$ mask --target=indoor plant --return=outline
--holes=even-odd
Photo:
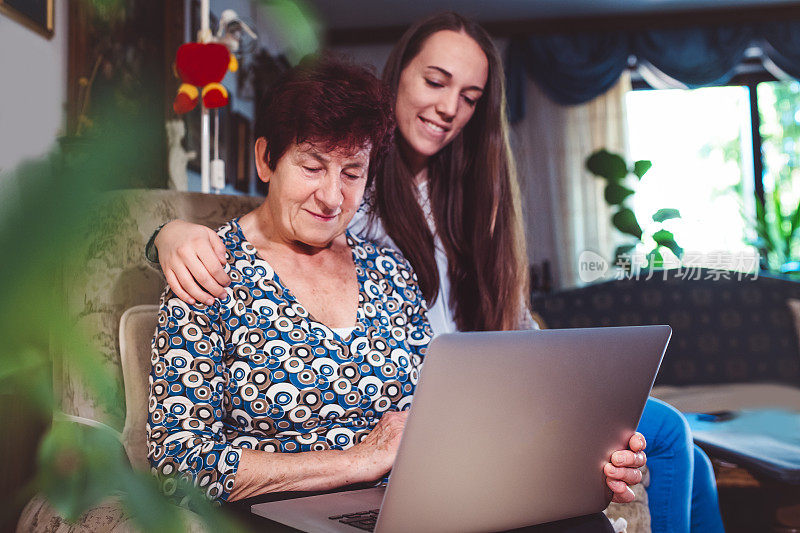
[[[639,181],[651,167],[652,163],[648,160],[639,160],[629,165],[622,156],[604,149],[600,149],[591,154],[586,161],[586,169],[597,177],[606,180],[604,195],[605,200],[615,211],[610,220],[616,229],[625,234],[635,237],[637,241],[617,247],[613,263],[627,269],[631,266],[630,256],[639,245],[646,242],[648,237],[654,241],[654,247],[646,254],[647,268],[660,267],[664,265],[664,258],[662,253],[665,249],[669,250],[680,260],[683,254],[683,249],[675,240],[673,233],[663,227],[664,221],[681,217],[680,212],[672,208],[662,208],[655,212],[646,226],[646,233],[642,228],[633,211],[627,203],[635,191],[625,185],[632,175]]]

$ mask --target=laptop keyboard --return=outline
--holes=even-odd
[[[345,514],[328,517],[329,519],[338,521],[365,531],[374,531],[379,513],[379,509],[365,511]]]

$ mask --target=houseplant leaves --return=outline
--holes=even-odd
[[[642,236],[642,230],[632,210],[628,208],[624,208],[613,215],[612,220],[613,225],[620,231],[633,236],[640,240]]]
[[[604,197],[606,202],[611,205],[621,205],[629,195],[634,194],[634,191],[628,188],[613,182],[607,185],[604,191]]]
[[[662,246],[671,250],[674,255],[679,258],[682,257],[683,252],[683,248],[679,246],[674,239],[674,235],[670,232],[662,229],[655,233],[653,237],[658,246]]]
[[[656,222],[663,222],[666,220],[672,219],[681,218],[679,210],[671,208],[663,208],[665,209],[660,209],[652,216],[652,220]]]
[[[639,160],[634,163],[634,167],[632,173],[637,176],[638,179],[641,179],[644,175],[652,166],[652,162],[649,160]]]
[[[593,174],[603,178],[611,182],[617,182],[622,180],[627,176],[628,172],[627,164],[623,158],[604,149],[601,149],[590,155],[586,162],[586,168]]]

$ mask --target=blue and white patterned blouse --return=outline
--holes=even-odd
[[[387,410],[409,409],[431,332],[426,317],[424,300],[411,267],[400,253],[347,234],[347,241],[352,250],[359,287],[357,326],[345,339],[309,315],[244,235],[236,219],[218,230],[227,248],[227,272],[232,280],[225,297],[209,305],[186,305],[168,287],[162,296],[157,329],[152,345],[149,410],[147,429],[148,455],[153,471],[163,477],[163,489],[169,494],[175,492],[178,475],[202,488],[210,498],[226,500],[232,488],[242,448],[286,452],[348,448],[363,439]]]

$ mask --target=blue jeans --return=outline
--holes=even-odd
[[[648,397],[638,429],[644,436],[647,442],[646,452],[651,481],[647,491],[651,516],[652,533],[670,533],[693,532],[715,533],[724,531],[719,509],[716,485],[711,463],[705,453],[693,444],[690,429],[686,420],[678,410],[659,400]]]

